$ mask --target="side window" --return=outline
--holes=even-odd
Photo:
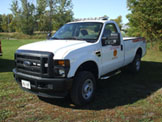
[[[119,35],[115,25],[111,23],[110,23],[106,25],[103,33],[102,38],[103,45],[111,45],[115,46],[120,45],[120,35]]]

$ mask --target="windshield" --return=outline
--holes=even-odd
[[[74,23],[66,24],[57,31],[51,39],[60,39],[65,40],[63,39],[74,40],[84,40],[92,42],[97,41],[98,38],[100,34],[101,30],[103,24],[102,23],[94,22],[84,22],[80,23]]]

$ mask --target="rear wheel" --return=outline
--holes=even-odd
[[[95,78],[93,74],[90,72],[86,71],[82,71],[78,73],[75,78],[73,86],[71,92],[71,96],[72,102],[76,105],[81,106],[79,105],[83,105],[90,102],[94,99],[96,84]]]
[[[141,67],[141,56],[137,54],[134,59],[132,63],[130,64],[130,68],[129,66],[131,72],[136,73],[140,71]]]

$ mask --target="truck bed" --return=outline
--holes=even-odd
[[[142,37],[123,37],[123,41],[136,40],[146,40]]]
[[[140,47],[142,49],[142,53],[141,57],[143,57],[145,55],[146,51],[145,48],[146,50],[146,46],[145,39],[142,37],[125,37],[123,38],[124,44],[124,46],[125,50],[124,48],[125,52],[125,64],[123,65],[126,65],[132,62],[136,54],[136,52]]]

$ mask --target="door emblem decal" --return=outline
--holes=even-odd
[[[113,52],[113,56],[116,57],[117,55],[117,50],[114,50]]]

